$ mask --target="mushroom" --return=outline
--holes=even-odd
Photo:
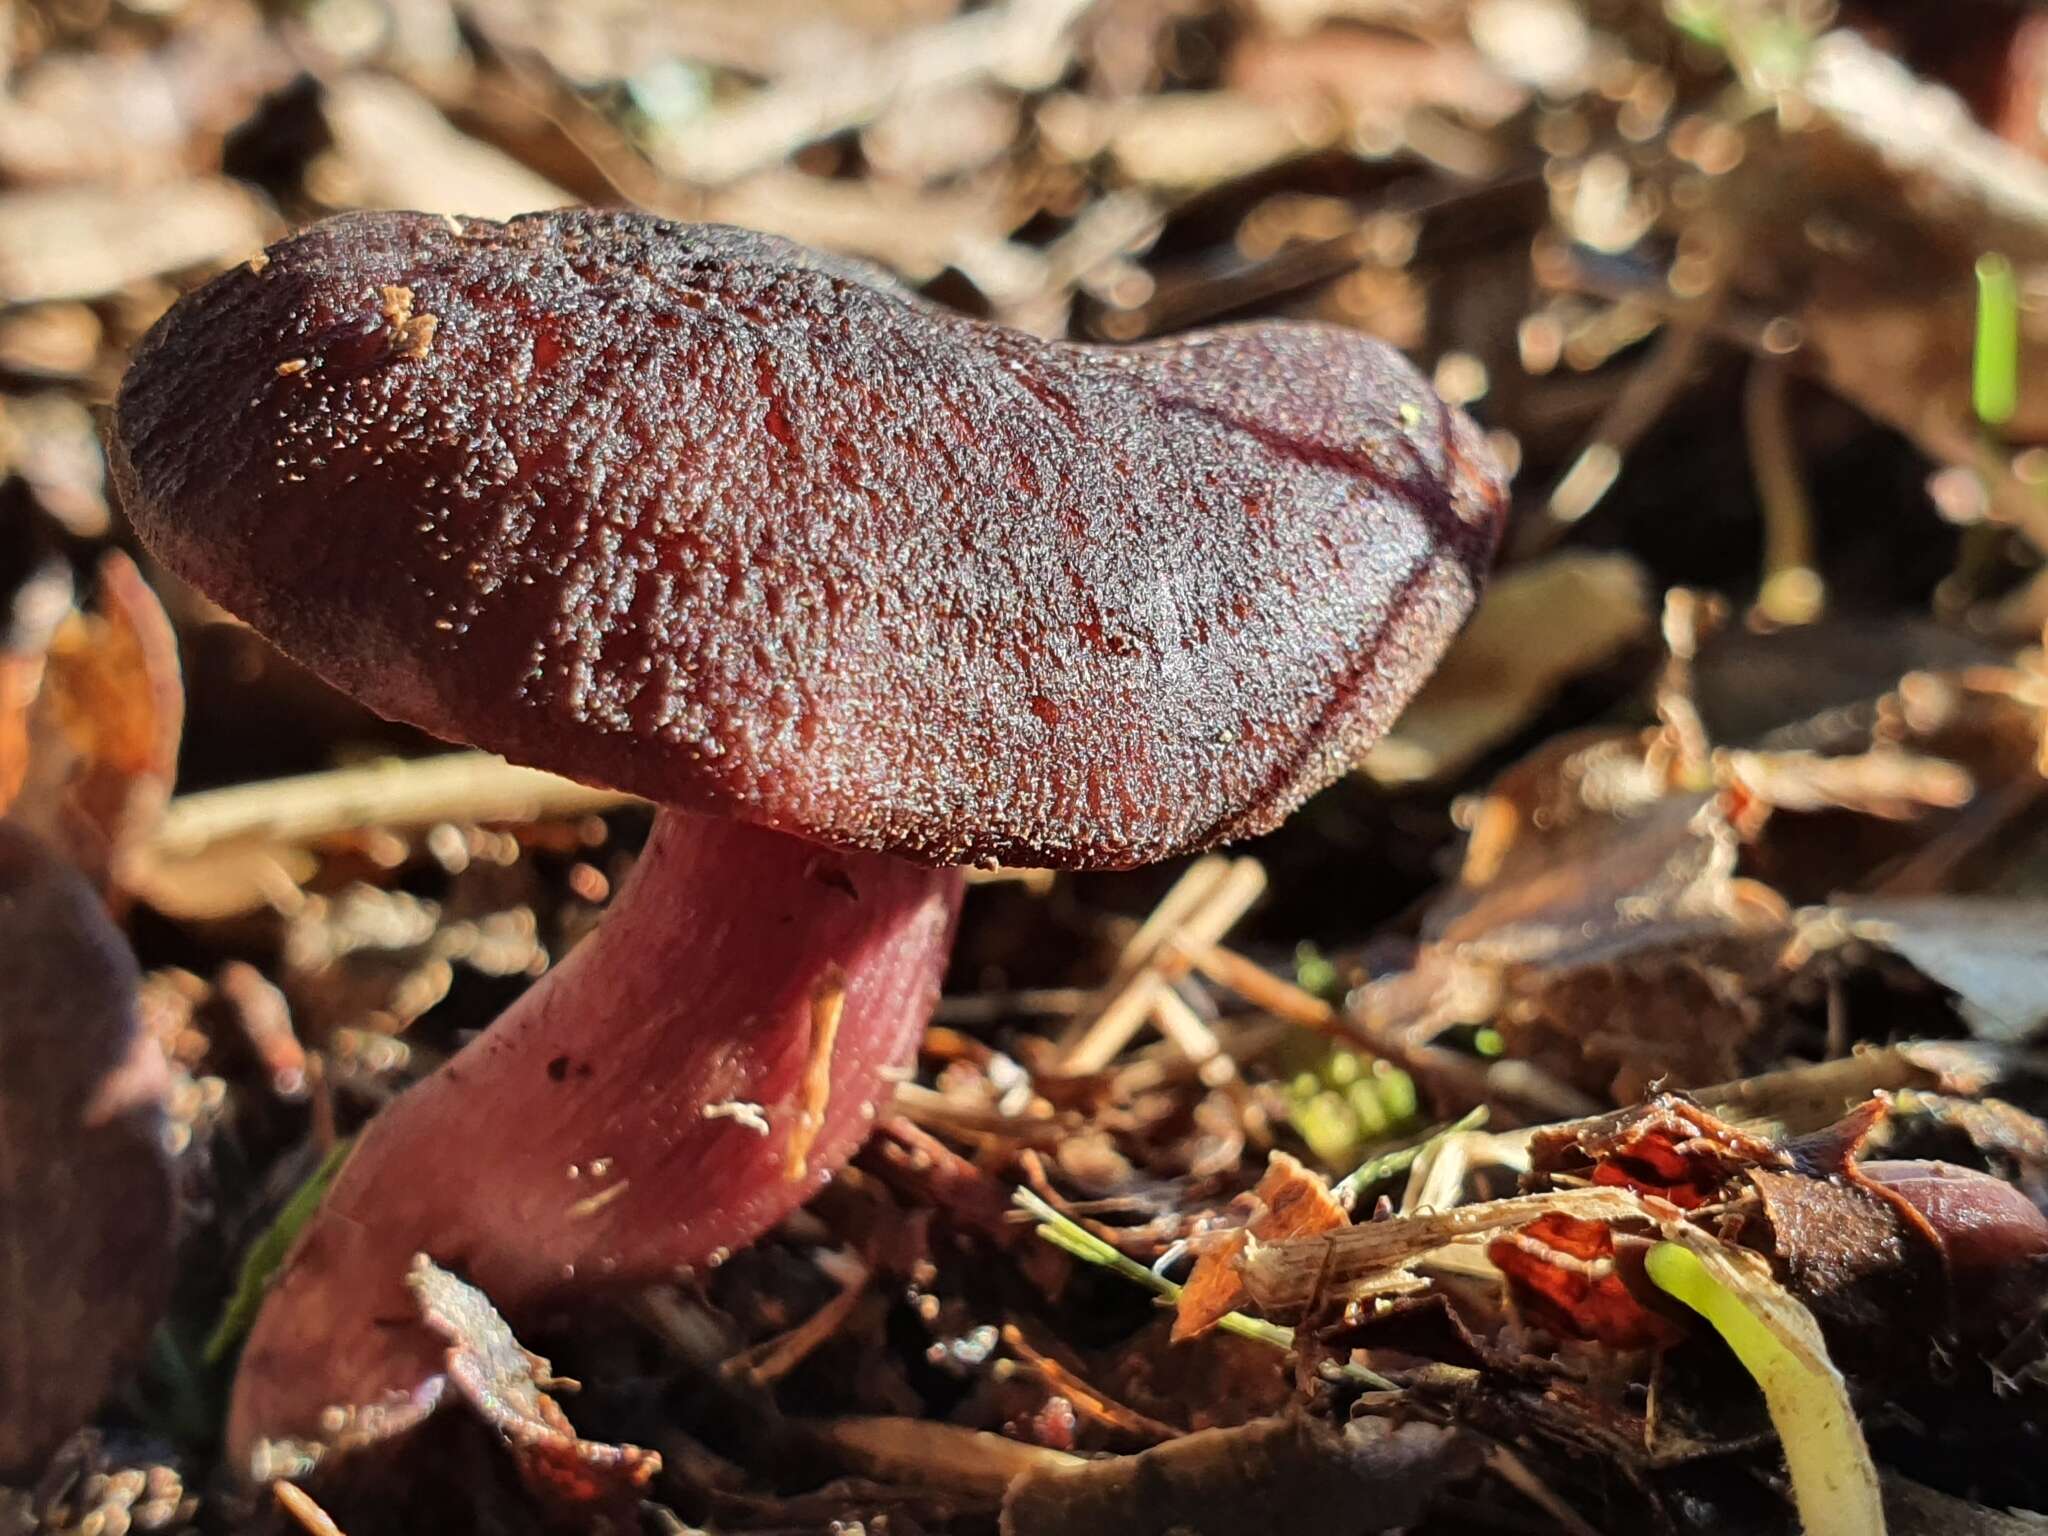
[[[1384,344],[1329,326],[1262,323],[1125,349],[1054,344],[930,308],[873,271],[748,231],[574,210],[494,222],[392,212],[343,216],[308,229],[182,299],[144,340],[119,396],[113,456],[126,510],[164,564],[381,714],[581,779],[639,792],[663,806],[643,856],[600,929],[470,1046],[375,1117],[267,1299],[239,1368],[231,1443],[312,1429],[324,1406],[416,1391],[435,1371],[436,1346],[409,1318],[402,1279],[415,1250],[461,1271],[514,1317],[574,1287],[645,1285],[749,1242],[822,1185],[856,1148],[912,1053],[938,988],[966,862],[1119,869],[1267,830],[1355,761],[1427,675],[1473,602],[1505,511],[1502,478],[1476,429]]]

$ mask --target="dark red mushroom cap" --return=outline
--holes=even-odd
[[[185,298],[146,339],[120,395],[115,456],[128,510],[145,541],[175,570],[335,683],[383,713],[562,772],[840,845],[947,863],[985,857],[1059,866],[1125,866],[1267,829],[1356,760],[1427,675],[1472,603],[1504,513],[1502,480],[1476,431],[1387,346],[1345,330],[1272,323],[1124,349],[1061,345],[932,310],[862,270],[755,233],[579,210],[493,223],[408,214],[349,215],[309,229]]]

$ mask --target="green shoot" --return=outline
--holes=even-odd
[[[1170,1304],[1177,1303],[1183,1287],[1148,1269],[1059,1212],[1033,1192],[1020,1188],[1013,1194],[1013,1203],[1037,1220],[1037,1236],[1081,1260],[1112,1271],[1158,1294]],[[1219,1319],[1218,1327],[1240,1336],[1284,1350],[1293,1348],[1293,1329],[1232,1312]]]
[[[1646,1273],[1659,1288],[1703,1316],[1760,1385],[1783,1448],[1804,1536],[1882,1536],[1885,1526],[1874,1467],[1839,1373],[1827,1361],[1809,1313],[1771,1282],[1750,1281],[1741,1291],[1712,1272],[1701,1256],[1676,1242],[1655,1244],[1646,1257]],[[1797,1349],[1785,1336],[1785,1327],[1801,1323],[1813,1336],[1808,1350]],[[1766,1307],[1777,1314],[1778,1327],[1771,1326]]]
[[[1312,942],[1302,941],[1296,946],[1295,967],[1297,984],[1305,990],[1327,1001],[1335,1001],[1341,989],[1341,978],[1336,966]]]
[[[318,1167],[288,1199],[269,1228],[252,1244],[243,1259],[234,1294],[229,1299],[203,1351],[205,1361],[212,1366],[228,1358],[239,1346],[251,1328],[268,1287],[306,1222],[314,1215],[345,1160],[352,1142],[345,1138],[337,1142]]]
[[[1729,43],[1729,31],[1720,7],[1705,0],[1670,0],[1667,11],[1671,23],[1684,34],[1707,46],[1725,50]]]
[[[1385,1153],[1366,1161],[1334,1186],[1331,1192],[1338,1204],[1349,1209],[1360,1193],[1377,1183],[1405,1172],[1427,1152],[1448,1136],[1476,1130],[1488,1120],[1488,1108],[1480,1106],[1411,1147]]]
[[[1335,1049],[1310,1068],[1296,1075],[1288,1085],[1287,1110],[1289,1121],[1323,1167],[1343,1167],[1355,1162],[1364,1146],[1404,1132],[1417,1115],[1418,1095],[1412,1077],[1389,1062],[1346,1049]]]
[[[1998,252],[1982,255],[1975,266],[1978,288],[1977,319],[1973,371],[1973,407],[1981,423],[1996,429],[2008,423],[2017,411],[2019,383],[2019,296],[2011,261]]]

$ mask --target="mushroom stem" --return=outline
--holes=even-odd
[[[834,851],[779,832],[666,810],[601,928],[469,1046],[376,1117],[277,1279],[249,1339],[236,1381],[228,1437],[238,1459],[264,1438],[315,1433],[323,1409],[413,1393],[440,1369],[441,1348],[417,1321],[402,1280],[416,1251],[464,1274],[513,1319],[570,1290],[654,1283],[748,1243],[825,1184],[865,1138],[894,1070],[908,1062],[937,997],[962,883],[958,870],[922,868],[887,855]]]

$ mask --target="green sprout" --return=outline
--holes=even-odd
[[[1362,1164],[1333,1187],[1331,1193],[1336,1202],[1348,1210],[1363,1191],[1382,1181],[1406,1172],[1423,1155],[1449,1136],[1479,1129],[1487,1121],[1489,1113],[1485,1106],[1478,1106],[1456,1121],[1437,1131],[1410,1147],[1381,1154]]]
[[[1412,1125],[1418,1113],[1418,1092],[1411,1076],[1389,1062],[1346,1049],[1336,1049],[1289,1081],[1286,1094],[1288,1120],[1324,1168],[1343,1167],[1357,1162],[1362,1148],[1385,1137],[1401,1134]]]
[[[348,1138],[337,1141],[311,1175],[292,1193],[269,1228],[258,1237],[244,1256],[236,1286],[203,1350],[203,1357],[209,1365],[219,1364],[237,1349],[249,1331],[269,1285],[288,1254],[300,1231],[317,1211],[353,1143]]]
[[[2006,425],[2017,411],[2019,384],[2019,295],[2013,267],[2004,255],[1992,251],[1980,257],[1975,266],[1978,291],[1976,331],[1972,381],[1974,411],[1981,422],[1992,429]]]
[[[1296,945],[1295,963],[1296,981],[1301,988],[1327,1001],[1336,1001],[1342,989],[1342,981],[1336,965],[1322,954],[1318,946],[1308,941],[1302,941]]]
[[[1652,1283],[1705,1318],[1760,1386],[1783,1449],[1804,1536],[1882,1536],[1885,1527],[1875,1471],[1841,1377],[1826,1359],[1810,1314],[1773,1284],[1748,1281],[1740,1289],[1713,1273],[1698,1253],[1669,1240],[1651,1247],[1644,1264]],[[1805,1350],[1794,1346],[1786,1330],[1802,1321],[1813,1340]]]
[[[1816,33],[1807,19],[1772,8],[1737,3],[1733,0],[1666,0],[1666,16],[1675,28],[1693,41],[1724,54],[1750,89],[1767,95],[1790,88],[1805,72]]]
[[[1170,1304],[1177,1304],[1183,1288],[1132,1259],[1052,1207],[1034,1192],[1020,1188],[1014,1192],[1013,1203],[1037,1220],[1036,1234],[1041,1238],[1080,1260],[1112,1271],[1158,1294]],[[1294,1334],[1292,1329],[1233,1311],[1220,1318],[1218,1326],[1231,1333],[1284,1350],[1293,1348]]]

